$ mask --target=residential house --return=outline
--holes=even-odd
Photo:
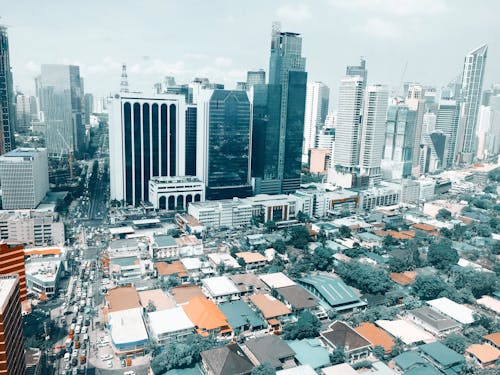
[[[424,306],[420,308],[415,309],[408,312],[408,316],[418,325],[427,331],[439,337],[444,336],[452,332],[459,330],[462,327],[459,323],[449,318],[443,314],[429,307]]]
[[[456,352],[439,342],[435,342],[418,346],[423,358],[427,359],[431,364],[439,370],[449,375],[457,374],[457,375],[461,374],[462,368],[465,363],[465,357]]]
[[[246,251],[248,252],[239,252],[235,254],[238,260],[242,259],[245,265],[245,267],[247,271],[254,270],[258,270],[266,266],[267,262],[267,257],[257,252],[250,252]]]
[[[249,301],[257,308],[262,315],[267,321],[271,330],[277,334],[281,329],[281,321],[288,320],[291,313],[291,311],[285,304],[273,297],[268,294],[258,294],[249,297]]]
[[[365,338],[358,333],[346,323],[338,321],[335,321],[330,325],[328,330],[321,332],[321,336],[325,343],[330,346],[332,350],[338,348],[343,349],[350,362],[356,361],[362,358],[368,357],[372,348],[372,344]]]
[[[219,308],[226,317],[228,322],[235,333],[237,332],[242,333],[248,331],[252,332],[264,329],[268,326],[259,316],[256,312],[251,309],[243,300],[237,300],[235,301],[220,303]]]
[[[186,314],[193,323],[195,327],[196,332],[202,336],[209,336],[211,333],[217,336],[228,337],[232,336],[232,330],[225,316],[215,303],[203,297],[194,297],[189,302],[182,306]]]
[[[229,277],[237,287],[239,291],[241,296],[243,296],[255,294],[266,293],[271,290],[261,281],[259,277],[252,273],[243,273],[241,274],[228,275]]]
[[[371,343],[372,347],[379,346],[384,349],[385,354],[390,354],[395,344],[395,342],[390,335],[380,328],[374,324],[370,322],[364,322],[354,329],[356,332],[365,338]]]
[[[170,309],[151,312],[147,313],[147,319],[149,328],[150,336],[157,344],[163,344],[168,341],[178,339],[194,332],[194,325],[181,307],[175,307]]]
[[[479,366],[483,368],[488,367],[493,367],[500,357],[500,350],[493,346],[487,343],[481,344],[474,344],[468,347],[465,352],[465,355],[469,358],[475,361]]]
[[[213,277],[202,279],[202,289],[208,298],[217,303],[219,303],[236,300],[240,298],[240,293],[238,289],[234,283],[226,276],[220,276],[218,277]]]
[[[280,370],[297,366],[294,359],[295,352],[287,343],[275,335],[267,335],[260,337],[252,338],[246,341],[246,348],[245,352],[252,361],[252,362],[260,364],[267,363],[276,370]]]
[[[201,352],[202,364],[204,371],[206,375],[250,375],[254,365],[242,349],[238,344],[231,344],[211,349]]]

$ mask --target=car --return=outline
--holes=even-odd
[[[100,358],[103,362],[104,361],[111,360],[113,357],[113,355],[109,354],[105,354],[107,355],[101,355]]]
[[[110,359],[106,364],[108,368],[112,368],[113,367],[113,363]]]
[[[71,363],[71,364],[74,368],[78,363],[78,359],[75,357],[76,358],[72,358]]]

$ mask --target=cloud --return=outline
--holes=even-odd
[[[427,16],[438,15],[446,12],[449,8],[446,0],[330,0],[330,4],[335,7],[357,12],[382,14],[400,16]]]
[[[40,65],[32,61],[30,61],[25,64],[25,68],[28,72],[33,73],[40,73]]]
[[[397,26],[389,21],[383,20],[379,18],[369,18],[364,24],[353,27],[354,31],[357,31],[375,37],[387,39],[396,39],[400,38],[401,34],[399,31]]]
[[[226,68],[232,65],[232,59],[222,56],[218,56],[220,57],[216,57],[214,61],[214,64],[219,67]]]
[[[280,20],[292,22],[302,22],[311,18],[312,16],[308,5],[304,3],[298,4],[287,4],[280,7],[276,10],[276,15]]]

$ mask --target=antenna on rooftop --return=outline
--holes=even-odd
[[[129,92],[128,83],[128,78],[126,70],[126,65],[124,62],[122,65],[122,70],[120,87],[120,91],[121,93],[125,93]]]

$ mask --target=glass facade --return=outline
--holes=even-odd
[[[249,184],[250,125],[250,102],[245,91],[214,90],[209,102],[208,137],[208,157],[207,199],[222,199],[247,196],[251,194],[251,188]]]
[[[13,80],[10,66],[9,51],[9,45],[7,31],[6,27],[0,25],[0,132],[0,155],[10,151],[15,148],[14,143],[14,107]]]
[[[185,155],[185,174],[188,176],[196,176],[196,159],[197,125],[197,110],[196,106],[188,106],[186,110],[186,134],[185,147],[186,151]]]

